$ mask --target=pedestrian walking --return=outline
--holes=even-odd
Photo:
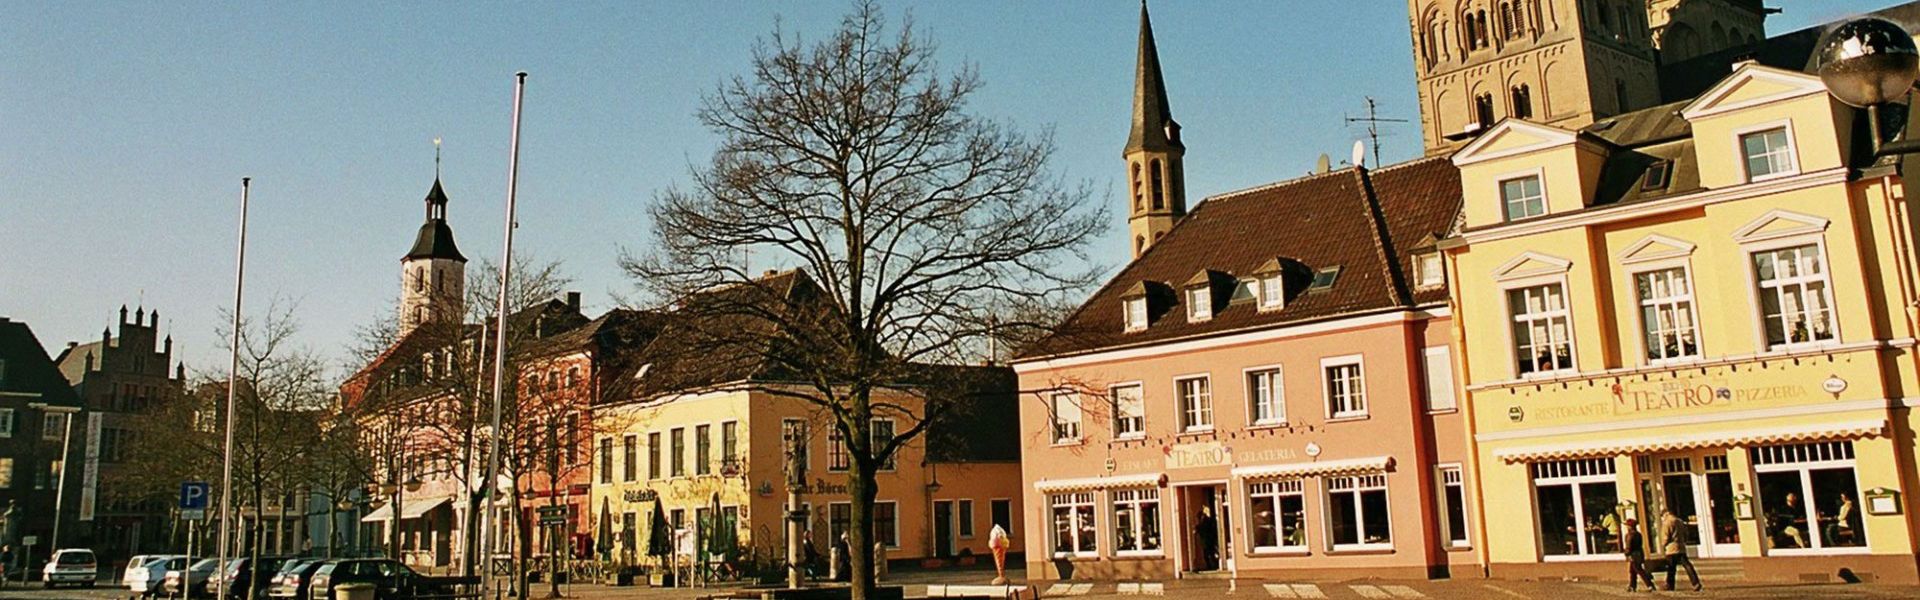
[[[1195,535],[1200,551],[1199,571],[1210,571],[1219,568],[1218,539],[1218,525],[1209,507],[1202,506],[1194,527]]]
[[[1620,542],[1629,567],[1629,592],[1637,591],[1638,584],[1644,581],[1648,592],[1657,590],[1652,577],[1645,564],[1645,540],[1638,528],[1636,519],[1630,517],[1624,520],[1625,528]]]
[[[1693,590],[1700,591],[1702,587],[1698,576],[1686,553],[1686,538],[1683,532],[1684,523],[1668,510],[1663,510],[1661,520],[1662,547],[1667,560],[1666,575],[1666,588],[1669,592],[1674,589],[1676,570],[1680,567],[1684,566]]]

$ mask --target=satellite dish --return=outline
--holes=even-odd
[[[1364,166],[1364,160],[1366,152],[1365,142],[1362,140],[1356,140],[1353,145],[1350,163],[1356,166]]]
[[[1329,172],[1331,167],[1330,158],[1327,154],[1322,153],[1318,156],[1314,173],[1319,174],[1323,174]]]

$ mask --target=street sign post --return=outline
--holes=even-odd
[[[205,482],[190,481],[181,483],[179,506],[183,519],[196,521],[204,518],[210,499],[210,485]]]
[[[568,506],[564,505],[551,505],[549,506],[541,506],[536,508],[539,518],[540,525],[560,525],[566,522],[568,511]]]

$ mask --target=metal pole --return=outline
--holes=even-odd
[[[68,470],[71,466],[70,462],[71,454],[71,439],[74,417],[78,414],[78,410],[54,410],[55,407],[49,407],[44,411],[64,413],[65,429],[63,439],[59,477],[56,483],[56,497],[53,526],[49,546],[58,551],[61,525],[63,521],[64,495],[65,484],[68,478]]]
[[[228,559],[231,540],[229,521],[233,496],[231,491],[236,398],[241,336],[241,325],[247,218],[250,184],[250,177],[243,177],[236,261],[234,305],[232,317],[231,346],[227,396],[225,411],[225,429],[223,457],[222,496],[220,510],[220,522],[217,569],[225,565]],[[226,598],[224,577],[216,577],[216,598]],[[183,572],[183,584],[189,573]]]
[[[506,220],[496,308],[496,336],[493,387],[493,407],[489,439],[488,468],[485,482],[488,524],[492,521],[493,513],[492,506],[496,490],[500,463],[500,445],[504,374],[504,349],[506,340],[507,298],[516,207],[517,168],[522,101],[527,72],[517,72],[513,107],[510,140],[509,167],[506,198]],[[487,535],[482,560],[488,560],[492,556],[493,536]],[[482,578],[482,595],[490,584],[490,571],[489,576]]]

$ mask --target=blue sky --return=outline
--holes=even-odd
[[[123,304],[158,308],[190,370],[222,366],[214,331],[220,308],[230,303],[239,178],[254,177],[247,302],[257,308],[276,296],[298,302],[304,344],[340,359],[356,325],[370,321],[398,295],[398,261],[411,242],[433,174],[433,137],[443,137],[450,218],[463,252],[473,259],[499,254],[513,72],[530,71],[524,120],[517,252],[563,262],[592,313],[611,307],[632,288],[615,263],[622,248],[647,248],[646,203],[708,157],[715,139],[691,117],[700,100],[722,77],[744,72],[754,43],[776,25],[811,38],[830,32],[849,5],[837,2],[401,3],[308,2],[260,4],[77,2],[16,3],[0,25],[0,232],[0,314],[30,324],[54,353],[67,341],[95,340]],[[1361,131],[1342,122],[1376,97],[1384,117],[1417,118],[1404,2],[1289,0],[1283,2],[1165,1],[1153,4],[1156,33],[1174,114],[1183,126],[1190,200],[1304,174],[1321,152],[1342,158]],[[1058,175],[1091,182],[1112,202],[1129,118],[1138,4],[1115,0],[1096,2],[890,2],[895,19],[910,12],[948,65],[976,64],[987,82],[973,110],[1028,128],[1053,129]],[[1793,0],[1767,27],[1774,35],[1890,3],[1885,1]],[[1384,132],[1386,163],[1419,155],[1418,128],[1404,125]],[[1123,226],[1099,243],[1117,265],[1124,257]]]

